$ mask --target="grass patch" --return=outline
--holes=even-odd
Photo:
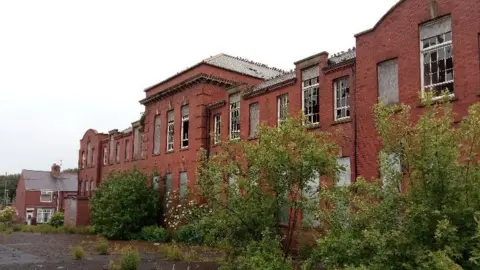
[[[133,248],[129,246],[126,247],[126,248],[121,251],[120,260],[120,269],[123,270],[133,270],[137,269],[138,265],[139,265],[141,260],[139,252],[137,248]]]
[[[172,261],[179,261],[184,259],[183,253],[182,250],[177,244],[173,243],[174,244],[160,245],[158,249],[159,253],[163,255],[165,258],[166,259]]]
[[[84,258],[85,254],[85,253],[82,247],[81,246],[77,246],[73,248],[72,253],[72,258],[75,260],[79,260],[83,258]]]
[[[107,240],[103,238],[98,238],[95,244],[95,248],[97,252],[101,255],[108,255],[109,253],[109,244]]]

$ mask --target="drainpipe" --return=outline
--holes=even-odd
[[[358,148],[357,139],[358,135],[357,126],[357,99],[356,78],[356,62],[355,62],[352,68],[352,74],[353,80],[352,78],[354,93],[354,98],[353,102],[354,108],[354,124],[354,143],[353,141],[354,147],[354,162],[355,170],[354,168],[355,176],[355,180],[358,176],[358,161],[357,146]]]
[[[211,111],[210,106],[206,105],[207,125],[206,123],[207,135],[206,137],[207,139],[205,146],[206,144],[206,156],[208,160],[210,156],[210,140],[211,142],[210,133],[210,125]]]
[[[57,195],[56,208],[57,213],[59,210],[59,200],[60,194],[59,196],[59,191],[57,191]]]

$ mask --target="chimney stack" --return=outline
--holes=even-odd
[[[61,167],[55,163],[54,163],[51,168],[51,173],[54,178],[58,178],[60,177],[60,173]]]

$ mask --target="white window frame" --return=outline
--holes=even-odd
[[[103,165],[107,165],[108,159],[107,146],[104,146],[103,153]]]
[[[189,144],[189,110],[188,105],[183,105],[181,111],[182,115],[181,116],[181,149],[183,149],[188,148]],[[186,121],[188,125],[188,131],[185,135],[184,132],[184,125]],[[186,112],[183,111],[185,110]]]
[[[40,193],[40,202],[52,202],[53,198],[53,191],[51,190],[41,190]],[[50,200],[43,200],[42,196],[44,195],[50,195]]]
[[[335,121],[349,119],[350,117],[350,92],[349,77],[344,77],[334,80],[334,117]],[[346,115],[338,117],[337,114],[337,110],[341,110],[341,115]],[[337,96],[340,94],[341,96],[343,92],[347,92],[344,98]],[[346,103],[342,106],[338,106],[339,102],[342,103],[342,101]],[[341,85],[342,82],[345,82],[345,87],[342,88]],[[348,88],[348,93],[347,91]]]
[[[169,113],[174,114],[174,111],[172,110],[168,112],[167,113],[167,126],[166,151],[168,152],[172,152],[174,149],[174,115],[170,121],[168,118]]]
[[[214,130],[213,134],[214,136],[213,143],[216,144],[220,143],[221,135],[221,114],[218,114],[214,115]]]
[[[54,213],[54,208],[37,208],[37,223],[46,223],[50,220]],[[44,221],[44,217],[48,212],[48,217],[46,221]]]
[[[451,28],[450,31],[443,32],[435,36],[422,39],[420,39],[420,61],[421,71],[420,75],[421,79],[421,92],[422,98],[425,98],[425,92],[429,92],[434,91],[433,87],[443,86],[447,86],[448,84],[452,84],[453,89],[448,89],[452,92],[448,95],[453,98],[454,94],[454,70],[455,66],[453,52],[453,33]],[[438,83],[438,81],[434,84],[430,81],[430,84],[426,85],[425,78],[425,66],[424,68],[425,60],[425,53],[429,53],[433,51],[440,49],[445,49],[445,52],[443,60],[445,61],[445,82]],[[447,59],[446,55],[446,51],[449,46],[451,55],[452,63],[452,76],[451,80],[447,80],[447,65],[446,63]],[[438,43],[430,47],[430,46],[424,48],[424,41],[427,41],[431,39],[437,39],[437,43],[440,36],[442,36],[444,41],[441,43]],[[442,98],[442,96],[432,95],[433,100]],[[434,21],[428,24],[436,24],[442,22],[441,21]],[[438,64],[437,65],[437,70],[438,76],[440,73],[440,69]],[[445,39],[449,34],[450,40],[445,41]],[[432,68],[430,63],[430,73]],[[437,55],[437,63],[438,63],[438,53]],[[432,82],[432,77],[429,78]],[[441,90],[444,91],[445,89]],[[419,27],[422,28],[422,26]]]
[[[161,120],[160,115],[156,115],[154,119],[154,123],[153,140],[153,154],[155,155],[159,155],[161,151],[161,145],[160,147],[161,137]]]
[[[319,76],[315,76],[317,77],[309,78],[311,79],[302,80],[302,110],[304,114],[304,115],[307,119],[305,124],[312,125],[318,125],[320,121],[320,102],[319,93],[320,95],[319,88]],[[309,106],[312,112],[308,112],[308,110],[306,110],[305,98],[306,94],[307,93],[310,98],[314,96],[313,95],[312,93],[316,90],[317,94],[317,103],[318,104]],[[314,83],[310,84],[312,85],[305,86],[305,82],[309,81],[313,80]],[[314,113],[313,110],[314,106],[318,106],[318,113]],[[315,117],[317,118],[315,122]]]
[[[229,113],[229,128],[229,134],[230,140],[236,140],[240,139],[241,122],[240,115],[240,98],[239,96],[238,101],[234,102],[230,102]],[[240,95],[239,92],[238,94],[234,94],[236,95]],[[235,123],[234,121],[235,118]]]
[[[287,118],[288,114],[288,107],[289,103],[288,94],[284,94],[277,97],[277,123],[279,127],[283,121]]]

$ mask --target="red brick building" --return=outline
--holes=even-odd
[[[54,164],[50,171],[22,170],[21,176],[17,186],[16,197],[14,205],[18,212],[18,219],[23,222],[28,220],[28,217],[32,218],[35,217],[37,223],[44,223],[48,221],[55,211],[64,211],[64,198],[68,196],[77,194],[77,184],[78,182],[76,174],[64,173],[60,173],[60,166]]]
[[[139,102],[145,106],[144,116],[123,131],[112,130],[106,134],[89,129],[80,141],[79,162],[79,198],[89,198],[91,192],[110,171],[136,167],[148,173],[156,172],[166,178],[166,189],[181,189],[194,183],[197,152],[203,147],[210,153],[217,151],[216,143],[221,140],[236,139],[248,139],[254,137],[259,123],[277,125],[285,116],[285,111],[292,115],[303,110],[308,120],[310,129],[330,131],[341,127],[344,135],[339,142],[341,149],[337,161],[348,168],[339,178],[346,185],[358,176],[379,177],[378,154],[381,147],[374,128],[372,106],[380,100],[387,103],[406,103],[415,108],[415,114],[421,112],[418,92],[433,91],[448,88],[459,118],[465,115],[468,105],[480,101],[480,2],[476,0],[403,0],[390,9],[373,28],[356,35],[356,48],[332,55],[323,52],[295,62],[295,70],[288,72],[243,59],[222,54],[207,59],[145,90],[145,98]],[[79,212],[76,216],[88,216]]]

